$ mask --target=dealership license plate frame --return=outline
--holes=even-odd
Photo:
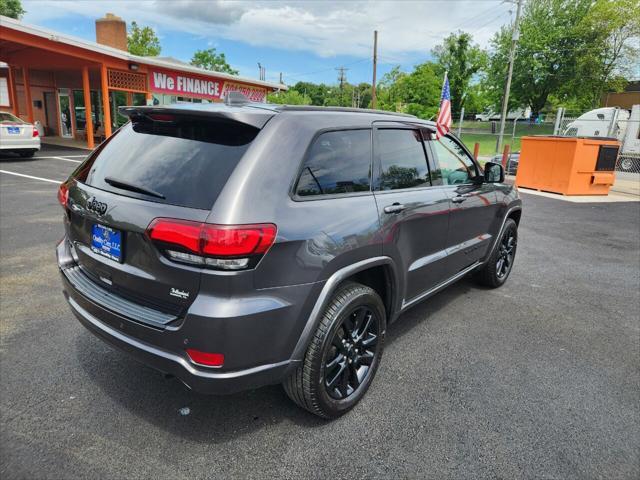
[[[91,234],[91,250],[96,253],[117,262],[122,263],[124,258],[123,251],[123,232],[119,230],[97,223],[92,225]]]

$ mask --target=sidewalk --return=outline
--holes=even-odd
[[[640,196],[640,174],[636,173],[620,172],[616,172],[616,179],[614,184],[611,189],[611,191],[633,195]]]

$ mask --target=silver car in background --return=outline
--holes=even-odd
[[[28,123],[8,112],[0,111],[0,153],[13,152],[17,153],[22,157],[32,157],[36,151],[40,150],[41,146],[41,142],[38,130],[34,125]]]

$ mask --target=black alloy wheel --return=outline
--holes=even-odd
[[[475,272],[474,276],[479,284],[492,288],[496,288],[502,286],[506,281],[513,267],[517,248],[518,234],[518,226],[513,218],[507,218],[501,235],[490,256],[479,270]]]
[[[507,276],[512,266],[517,244],[517,240],[513,229],[508,229],[504,233],[499,246],[497,262],[496,263],[496,275],[501,279]]]
[[[349,315],[345,316],[340,327],[336,330],[331,343],[325,356],[324,377],[324,384],[328,394],[334,399],[339,400],[345,399],[354,393],[366,379],[371,370],[371,366],[377,352],[379,325],[379,320],[373,308],[365,305],[356,307]]]
[[[383,353],[386,328],[386,309],[378,293],[368,286],[353,282],[347,282],[336,289],[327,305],[305,353],[303,362],[282,382],[286,393],[298,405],[312,413],[326,419],[337,418],[350,410],[363,398],[374,379]]]

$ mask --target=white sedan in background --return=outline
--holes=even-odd
[[[28,123],[8,112],[0,111],[0,153],[11,152],[17,153],[22,157],[32,157],[36,151],[40,150],[41,146],[41,142],[37,128],[33,125]]]

